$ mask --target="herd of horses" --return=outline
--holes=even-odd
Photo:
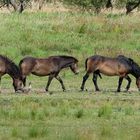
[[[68,68],[69,67],[74,74],[78,74],[79,73],[78,68],[78,61],[75,57],[69,56],[51,56],[47,58],[42,58],[26,57],[22,59],[19,63],[18,67],[12,60],[5,56],[1,55],[0,56],[0,80],[1,82],[1,77],[6,74],[9,74],[10,76],[13,80],[13,85],[15,92],[26,92],[30,90],[30,88],[27,88],[26,81],[27,76],[31,74],[38,76],[49,76],[48,81],[46,86],[46,90],[47,92],[53,78],[57,79],[60,83],[64,92],[66,90],[63,81],[60,77],[59,75],[60,71],[64,68]],[[123,79],[125,78],[128,82],[127,86],[126,87],[126,91],[128,91],[130,87],[131,81],[131,77],[130,79],[129,74],[132,74],[136,79],[136,84],[139,90],[140,90],[140,68],[138,64],[132,59],[122,55],[120,55],[114,58],[101,56],[99,55],[93,55],[95,56],[88,57],[85,62],[86,73],[83,77],[83,80],[81,86],[81,91],[83,91],[85,86],[86,81],[91,73],[92,75],[93,73],[93,81],[95,88],[96,91],[100,91],[97,83],[97,79],[98,77],[102,78],[102,74],[109,76],[118,76],[119,78],[117,92],[120,92]]]

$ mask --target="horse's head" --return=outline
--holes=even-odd
[[[13,86],[15,90],[15,92],[23,92],[22,83],[22,79],[18,78],[14,78],[13,81]]]
[[[140,90],[140,77],[139,77],[137,78],[136,79],[136,84],[138,88],[139,92]]]
[[[78,74],[79,73],[78,66],[78,61],[73,62],[70,66],[70,70],[71,69],[73,73]]]
[[[130,72],[136,79],[136,84],[138,88],[139,92],[140,90],[140,67],[139,66],[133,59],[129,58],[127,59],[129,60],[128,63],[131,67],[131,72]]]
[[[23,88],[23,80],[20,78],[15,78],[17,79],[13,79],[13,85],[16,93],[20,93],[23,92],[28,93],[31,89],[31,83],[29,83],[29,86],[25,88],[24,86]]]

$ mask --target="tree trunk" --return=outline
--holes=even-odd
[[[15,0],[10,0],[10,4],[11,4],[15,11],[17,11],[18,8],[16,3]]]
[[[22,13],[24,9],[23,2],[23,0],[20,0],[20,6],[18,11],[20,12],[18,13]]]
[[[106,4],[106,8],[108,8],[106,9],[111,8],[112,10],[113,6],[111,0],[108,0]]]
[[[140,0],[139,1],[138,3],[132,2],[128,2],[126,5],[126,14],[128,14],[140,5]]]

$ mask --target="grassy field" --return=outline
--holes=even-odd
[[[103,79],[99,79],[98,81],[101,92],[94,92],[94,87],[90,76],[86,84],[87,91],[79,92],[82,78],[85,72],[84,64],[85,58],[91,55],[98,54],[114,57],[119,54],[123,54],[134,59],[140,65],[140,45],[140,15],[133,15],[129,16],[108,14],[109,15],[102,14],[98,16],[90,15],[86,13],[82,14],[73,12],[59,13],[60,12],[48,13],[44,13],[40,12],[36,13],[26,13],[26,12],[21,15],[13,13],[14,14],[0,14],[0,42],[1,54],[6,55],[12,59],[18,64],[19,60],[25,56],[30,55],[40,57],[47,57],[51,55],[73,55],[79,59],[80,75],[75,75],[67,69],[62,71],[61,76],[68,91],[63,92],[59,83],[55,79],[51,84],[49,93],[45,94],[45,88],[47,81],[47,77],[43,77],[29,76],[28,81],[32,81],[32,91],[27,94],[14,94],[12,85],[9,76],[4,76],[1,83],[2,91],[0,95],[0,139],[3,140],[25,140],[29,139],[34,140],[56,140],[110,140],[139,140],[140,134],[140,94],[137,90],[135,83],[135,79],[132,77],[132,83],[129,93],[125,92],[126,81],[125,80],[122,86],[122,92],[118,94],[116,92],[118,77],[109,77],[103,76]]]
[[[112,57],[121,54],[131,57],[140,63],[139,54],[139,48],[140,41],[139,37],[140,31],[140,20],[139,15],[130,16],[120,15],[101,15],[97,16],[86,14],[74,13],[61,13],[57,12],[53,13],[23,13],[22,15],[16,14],[0,14],[0,21],[1,19],[0,28],[0,45],[2,50],[1,54],[7,55],[18,63],[20,59],[26,55],[31,55],[39,57],[46,57],[52,55],[64,54],[65,55],[72,55],[78,58],[80,62],[80,66],[83,66],[84,62],[87,57],[96,53],[97,54],[112,56]]]

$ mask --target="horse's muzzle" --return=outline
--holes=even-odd
[[[31,84],[30,82],[28,87],[24,87],[20,89],[18,89],[14,92],[19,93],[26,93],[30,92],[31,88]]]
[[[79,74],[79,71],[76,71],[75,73],[76,75]]]
[[[23,93],[24,92],[23,89],[18,89],[14,92],[17,93]]]

